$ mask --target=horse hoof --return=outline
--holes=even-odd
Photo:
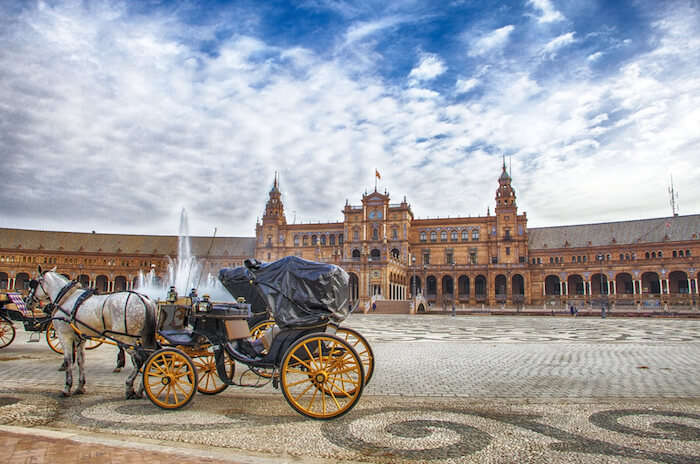
[[[139,399],[139,396],[135,393],[137,392],[132,391],[126,393],[126,398],[127,400],[134,399]]]
[[[71,395],[71,393],[66,391],[62,391],[61,394],[64,397],[70,397]]]
[[[65,365],[63,365],[59,367],[58,370],[60,372],[62,372],[66,370],[66,369]]]
[[[79,388],[81,389],[76,389],[74,393],[73,391],[73,395],[80,395],[85,394],[86,390],[83,388]]]
[[[117,368],[114,368],[112,372],[115,373],[121,372],[121,368],[119,367],[115,367]]]

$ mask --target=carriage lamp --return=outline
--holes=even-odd
[[[170,303],[174,303],[177,299],[177,292],[174,286],[170,286],[167,296],[167,301]]]
[[[236,301],[238,302],[236,303],[244,304],[246,300],[245,301],[245,297],[237,297]]]
[[[197,303],[196,306],[196,311],[199,312],[209,312],[211,309],[211,304],[209,295],[204,294],[206,295],[203,295],[202,300]]]

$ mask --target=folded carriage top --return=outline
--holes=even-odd
[[[259,263],[253,260],[246,263],[247,267],[225,268],[220,270],[219,279],[225,288],[236,298],[241,296],[246,298],[246,302],[252,305],[253,312],[259,312],[265,305],[269,308],[279,328],[290,328],[309,327],[330,322],[339,323],[345,319],[350,311],[349,298],[349,275],[341,268],[332,264],[313,262],[294,256],[288,256],[277,261],[266,263]]]

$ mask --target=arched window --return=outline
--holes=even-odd
[[[468,241],[469,237],[469,233],[468,230],[463,230],[461,236],[462,240],[464,241]]]
[[[437,233],[435,231],[431,231],[430,234],[430,240],[432,241],[436,241],[437,239]]]
[[[336,241],[335,239],[335,235],[330,235],[329,238],[329,244],[332,246],[334,246]]]
[[[316,235],[315,234],[311,236],[311,245],[314,246],[317,244],[317,240],[318,240]]]
[[[327,245],[326,244],[326,237],[325,235],[321,235],[320,238],[320,244],[323,246]]]
[[[372,233],[372,240],[379,240],[379,233],[378,228],[374,227]]]
[[[376,261],[381,259],[381,253],[379,249],[373,248],[370,253],[371,259],[372,261]]]
[[[426,233],[427,232],[423,231],[421,232],[420,233],[420,241],[425,241],[427,240]]]
[[[359,249],[353,249],[352,253],[352,257],[354,258],[358,258],[359,259],[361,255]]]
[[[447,232],[445,231],[441,231],[440,237],[441,239],[441,241],[447,241]]]
[[[353,228],[353,240],[357,241],[358,239],[359,241],[359,231],[356,227],[354,230]]]
[[[663,253],[662,251],[658,251],[657,256],[659,257],[657,258],[661,258],[663,257]]]
[[[294,238],[294,244],[295,246],[299,246],[300,242],[299,236],[297,235],[295,235]]]
[[[479,231],[478,229],[474,229],[473,231],[472,229],[472,240],[479,240]]]
[[[307,246],[308,244],[308,236],[304,235],[302,239],[303,245],[303,246]]]
[[[648,252],[645,253],[645,258],[648,259],[650,258],[650,253]]]
[[[400,253],[398,249],[397,248],[393,248],[391,251],[391,254],[394,259],[398,260],[400,255]]]
[[[451,231],[451,240],[453,241],[457,241],[458,239],[458,234],[456,230],[452,230],[454,231]]]

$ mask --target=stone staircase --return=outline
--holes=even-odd
[[[372,313],[387,314],[410,314],[410,300],[375,300],[376,306],[376,310]]]

